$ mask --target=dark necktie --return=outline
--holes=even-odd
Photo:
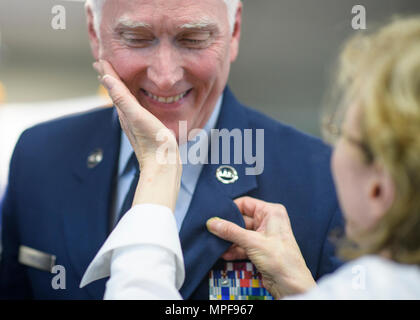
[[[128,192],[123,202],[121,209],[117,218],[117,223],[122,217],[132,206],[133,201],[140,174],[138,161],[136,157],[134,151],[128,163],[130,169],[133,165],[135,167],[136,171]]]

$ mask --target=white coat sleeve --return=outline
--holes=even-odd
[[[181,247],[174,215],[170,209],[163,206],[151,204],[136,205],[126,213],[112,232],[88,267],[79,286],[83,287],[92,282],[109,276],[104,298],[109,299],[181,299],[179,292],[185,277],[185,270]]]

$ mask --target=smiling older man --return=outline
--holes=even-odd
[[[246,195],[272,202],[280,202],[288,209],[295,236],[308,266],[315,279],[336,269],[340,263],[334,256],[334,247],[328,240],[329,232],[342,224],[329,168],[330,149],[319,140],[296,131],[240,104],[226,85],[231,64],[238,55],[243,5],[239,1],[203,0],[91,0],[86,6],[90,43],[95,60],[108,60],[136,100],[175,133],[180,145],[190,145],[181,136],[181,123],[187,124],[187,132],[202,128],[207,134],[213,129],[241,132],[264,130],[264,151],[254,155],[263,162],[262,174],[249,176],[247,165],[233,159],[232,154],[256,149],[256,141],[245,141],[246,145],[231,144],[215,157],[216,149],[212,144],[208,151],[209,162],[192,163],[183,158],[183,173],[175,213],[184,257],[186,278],[180,292],[185,299],[271,298],[258,280],[258,276],[250,262],[227,262],[222,259],[230,244],[215,237],[206,230],[206,221],[215,215],[244,226],[244,221],[233,199]],[[0,295],[4,298],[67,299],[99,299],[103,297],[106,279],[79,289],[82,275],[111,230],[131,205],[139,173],[129,140],[121,130],[116,109],[107,108],[65,118],[39,125],[24,132],[16,146],[11,164],[9,182],[3,213],[3,251],[0,269]],[[65,268],[53,268],[58,264]]]
[[[157,117],[169,128],[178,133],[179,120],[187,121],[188,128],[203,128],[208,121],[226,85],[230,69],[230,65],[237,57],[240,37],[241,11],[238,0],[230,1],[118,1],[92,0],[87,8],[90,41],[94,58],[108,60],[118,72],[120,77],[140,103]]]

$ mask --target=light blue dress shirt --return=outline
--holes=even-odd
[[[180,154],[183,165],[183,170],[181,180],[181,184],[176,205],[175,215],[178,231],[181,229],[182,223],[186,215],[192,199],[203,165],[201,164],[192,164],[187,161],[188,151],[191,145],[205,142],[200,139],[199,141],[189,141],[186,148],[180,148]],[[132,147],[124,131],[121,131],[121,139],[118,170],[118,179],[116,189],[116,198],[114,202],[113,216],[114,225],[117,223],[118,216],[135,174],[135,170],[134,166],[128,166],[128,163],[133,151]],[[216,105],[209,119],[203,129],[207,134],[210,138],[210,131],[215,128],[220,111],[223,99],[223,94],[218,100]]]

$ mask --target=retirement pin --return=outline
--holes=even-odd
[[[91,169],[97,166],[103,159],[103,153],[102,149],[95,149],[94,151],[90,153],[87,159],[87,167]]]
[[[221,182],[224,184],[230,184],[236,182],[238,179],[238,174],[234,167],[228,166],[220,166],[216,171],[216,178]]]

